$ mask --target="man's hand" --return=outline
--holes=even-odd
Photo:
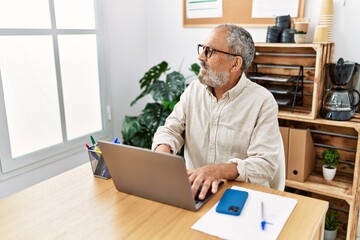
[[[218,186],[219,182],[223,179],[231,180],[235,179],[238,175],[237,169],[237,165],[232,163],[226,163],[222,164],[218,164],[208,165],[197,169],[193,171],[188,171],[189,180],[193,186],[191,187],[194,197],[202,183],[202,188],[199,195],[199,199],[204,199],[209,188],[211,187],[212,194],[218,192]]]
[[[161,144],[157,146],[154,151],[158,152],[171,153],[172,153],[170,146],[165,144]]]

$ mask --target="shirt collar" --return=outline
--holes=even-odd
[[[235,98],[241,93],[245,86],[248,80],[245,74],[243,72],[242,74],[239,81],[238,82],[234,87],[225,93],[224,93],[223,97],[228,97],[231,102],[234,98]],[[206,86],[206,89],[209,94],[209,95],[213,95],[213,88],[208,86]]]
[[[227,94],[230,101],[231,101],[239,95],[245,87],[248,80],[246,77],[246,76],[243,72],[240,78],[240,79],[236,85],[225,94]]]

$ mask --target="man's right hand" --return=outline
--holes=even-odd
[[[156,152],[160,152],[169,153],[171,154],[172,152],[170,146],[165,144],[162,144],[158,145],[155,149]]]

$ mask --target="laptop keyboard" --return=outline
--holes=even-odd
[[[208,190],[204,199],[200,200],[202,199],[199,199],[199,195],[201,191],[202,187],[202,184],[201,184],[196,194],[194,200],[195,198],[195,203],[199,203],[199,202],[207,200],[212,194],[211,190],[211,186]],[[218,189],[220,189],[224,183],[224,181],[220,181],[218,185]]]

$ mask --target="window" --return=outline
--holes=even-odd
[[[66,151],[84,146],[90,134],[103,135],[107,133],[104,118],[104,98],[101,94],[100,68],[101,62],[98,45],[99,31],[97,27],[94,0],[0,0],[0,135],[0,153],[2,172],[10,171]]]

